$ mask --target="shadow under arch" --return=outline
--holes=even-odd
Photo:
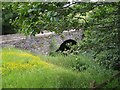
[[[71,46],[76,45],[78,43],[76,41],[72,39],[67,39],[69,40],[65,40],[56,51],[57,52],[62,51],[60,52],[66,51],[71,49]],[[70,44],[70,47],[67,45]]]

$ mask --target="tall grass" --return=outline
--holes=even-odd
[[[103,67],[100,66],[96,63],[88,56],[79,55],[75,56],[67,56],[59,55],[52,57],[54,56],[46,56],[36,55],[32,54],[29,52],[24,51],[13,48],[4,48],[0,53],[2,53],[2,61],[3,59],[2,68],[2,87],[5,88],[90,88],[90,84],[94,79],[97,83],[98,84],[107,79],[110,78],[115,71],[111,70],[107,70]],[[89,66],[85,70],[79,71],[76,69],[74,69],[75,66],[81,64]],[[115,79],[115,84],[110,84],[106,87],[114,87],[118,85],[118,83]]]

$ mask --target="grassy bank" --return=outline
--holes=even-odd
[[[69,56],[57,55],[53,57],[54,56],[44,56],[32,54],[29,52],[20,50],[13,48],[5,48],[0,52],[2,55],[2,68],[1,66],[2,72],[2,87],[5,88],[90,88],[90,83],[95,80],[98,85],[107,79],[109,79],[112,75],[113,74],[117,72],[112,70],[107,70],[103,67],[100,66],[96,63],[88,56],[81,55],[73,56]],[[110,88],[113,87],[118,86],[118,81],[116,80],[115,80],[106,86]],[[76,67],[79,66],[80,68]]]

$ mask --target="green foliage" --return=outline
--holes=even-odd
[[[66,6],[66,7],[64,6],[70,3],[68,2],[38,2],[40,3],[34,2],[28,2],[24,3],[21,2],[17,3],[13,3],[12,5],[12,9],[17,12],[19,16],[14,20],[13,25],[20,28],[20,31],[26,34],[27,35],[31,33],[34,35],[42,30],[56,31],[54,32],[59,33],[65,30],[76,29],[78,29],[84,25],[82,23],[86,22],[85,21],[85,20],[82,16],[85,12],[84,7],[85,9],[86,8],[92,4],[83,4],[79,5],[79,4],[71,6],[72,7]],[[83,8],[82,10],[79,10],[79,8]]]
[[[49,50],[49,52],[50,50],[49,55],[53,55],[54,57],[55,53],[56,49],[57,49],[56,44],[56,39],[53,37],[50,43]]]
[[[115,69],[119,70],[120,68],[120,52],[119,54],[120,47],[119,43],[120,37],[119,38],[120,29],[119,31],[120,23],[120,2],[104,3],[106,2],[87,3],[83,3],[79,2],[75,3],[72,5],[64,7],[67,3],[67,2],[62,3],[58,2],[50,2],[46,3],[42,2],[39,3],[35,2],[25,2],[27,3],[20,2],[17,2],[13,3],[9,3],[9,5],[5,5],[5,10],[7,10],[3,12],[4,17],[3,22],[8,22],[9,18],[13,17],[14,15],[12,14],[17,13],[17,16],[14,17],[16,18],[11,20],[13,25],[18,29],[19,27],[19,31],[24,33],[25,35],[32,34],[34,35],[42,30],[56,31],[54,32],[59,33],[60,33],[65,30],[76,29],[83,28],[85,37],[83,39],[80,43],[80,46],[72,47],[76,49],[75,50],[73,49],[69,51],[65,52],[68,56],[58,54],[53,56],[41,56],[42,60],[39,62],[46,61],[49,65],[50,63],[50,68],[43,68],[42,65],[38,65],[37,63],[32,63],[32,65],[35,65],[38,66],[28,70],[27,69],[23,70],[20,71],[19,69],[11,72],[7,75],[3,77],[3,87],[53,87],[51,88],[60,87],[58,88],[65,87],[89,87],[90,82],[94,80],[96,80],[98,84],[105,80],[106,79],[112,76],[113,72],[114,74],[115,72],[109,68],[113,67]],[[16,59],[16,58],[23,62],[22,64],[24,65],[23,63],[30,63],[28,62],[23,60],[31,60],[34,58],[26,57],[22,57],[22,58],[10,55],[8,57],[5,53],[5,63],[8,61],[14,60],[17,64]],[[115,80],[106,87],[112,87],[117,86],[118,88],[118,82],[119,81]],[[91,53],[94,59],[94,61],[89,57],[87,58],[85,53]],[[77,52],[78,56],[73,55]],[[78,52],[83,54],[79,56]],[[56,66],[52,67],[51,63]],[[106,69],[104,66],[107,66],[107,71]],[[13,78],[15,77],[20,77],[18,78]],[[21,82],[25,82],[26,83],[21,83]],[[53,47],[53,45],[50,46]],[[8,53],[8,48],[7,51]]]
[[[18,15],[12,23],[15,27],[18,27],[20,32],[22,32],[26,35],[30,34],[34,35],[42,30],[56,31],[54,32],[59,33],[60,33],[65,30],[76,29],[76,30],[82,28],[83,28],[84,32],[84,36],[85,36],[80,44],[79,49],[76,50],[76,52],[91,52],[93,57],[98,61],[102,62],[106,61],[111,62],[106,65],[108,68],[110,64],[111,67],[120,66],[119,62],[120,58],[119,49],[120,51],[119,39],[120,13],[120,2],[100,2],[92,3],[76,2],[72,4],[71,4],[67,2],[39,2],[41,3],[35,2],[25,2],[27,3],[19,2],[14,2],[16,3],[11,3],[11,5],[10,9],[15,12],[17,12],[17,16]]]
[[[12,48],[3,48],[3,49],[0,53],[2,53],[3,60],[2,69],[2,87],[5,88],[90,88],[90,83],[94,80],[95,80],[97,84],[98,84],[111,77],[113,73],[117,72],[110,69],[106,70],[104,67],[100,66],[91,59],[91,57],[82,55],[76,56],[67,56],[59,55],[54,57],[50,56],[40,56],[34,55],[28,52]],[[78,62],[85,65],[89,65],[86,70],[81,70],[81,72],[79,72],[76,70],[74,70],[74,72],[72,67],[75,63],[76,65],[75,60],[80,61]],[[114,82],[114,84],[108,83],[110,84],[106,87],[108,88],[115,87],[117,86],[119,88],[117,79],[116,79],[112,81]]]
[[[84,33],[85,37],[80,45],[81,45],[80,47],[81,49],[86,51],[87,52],[91,52],[93,53],[93,57],[98,61],[104,65],[108,67],[112,67],[118,69],[120,68],[116,66],[118,66],[120,65],[119,58],[120,60],[119,47],[119,25],[120,23],[118,21],[120,16],[118,10],[119,12],[119,2],[107,3],[101,3],[103,2],[96,4],[97,6],[92,10],[88,12],[86,18],[88,22],[87,27]]]
[[[13,29],[15,28],[11,25],[10,21],[11,23],[11,20],[14,20],[17,15],[16,12],[15,13],[12,9],[12,3],[7,2],[3,2],[2,5],[2,34],[9,34],[18,32],[17,31]]]
[[[75,62],[72,67],[74,69],[72,70],[80,71],[80,72],[85,70],[89,68],[89,65],[83,61],[81,60],[84,59],[80,57],[76,57],[75,61],[73,62]]]

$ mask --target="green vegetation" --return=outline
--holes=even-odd
[[[90,83],[95,80],[98,85],[107,79],[108,79],[113,75],[111,74],[116,73],[116,71],[111,70],[107,70],[103,67],[100,66],[96,63],[88,56],[78,55],[80,56],[65,56],[61,55],[53,57],[51,56],[39,56],[32,54],[29,52],[23,51],[13,48],[4,48],[1,53],[2,53],[3,63],[1,69],[2,67],[2,82],[3,88],[63,88],[61,87],[68,88],[90,88]],[[85,70],[78,71],[78,70],[73,67],[77,66],[77,64],[79,61],[79,65],[82,64],[87,66]],[[110,81],[110,85],[106,86],[109,87],[109,88],[118,86],[117,78],[116,80],[115,78],[113,86]],[[77,59],[77,63],[76,61]]]
[[[98,62],[99,63],[106,66],[107,68],[111,68],[115,69],[120,70],[120,43],[119,45],[120,39],[119,37],[120,33],[120,6],[119,8],[120,2],[115,2],[111,3],[107,2],[106,3],[100,2],[102,3],[96,3],[97,6],[90,11],[86,16],[86,21],[87,19],[88,23],[86,26],[84,34],[85,36],[83,40],[82,41],[81,46],[80,46],[82,50],[90,53],[90,52],[94,53],[92,55]]]
[[[50,46],[49,47],[51,52],[49,53],[55,52],[56,48],[57,49],[56,45],[57,43],[55,38],[54,37],[51,39]]]
[[[14,26],[16,30],[21,32],[25,34],[26,35],[30,35],[28,34],[34,35],[38,33],[43,30],[54,31],[57,33],[60,33],[64,31],[64,30],[68,30],[73,29],[78,30],[82,28],[84,30],[83,39],[79,46],[77,47],[80,47],[80,52],[79,50],[80,54],[82,49],[84,53],[85,52],[92,53],[92,55],[98,62],[99,63],[104,65],[108,68],[111,68],[119,70],[120,66],[120,43],[119,45],[120,39],[119,35],[120,31],[119,29],[120,27],[120,2],[97,2],[93,3],[89,2],[90,3],[82,2],[72,2],[71,4],[68,2],[38,2],[24,2],[26,3],[20,2],[14,2],[10,3],[4,3],[2,4],[3,16],[3,25],[9,23],[7,22],[11,22],[10,26],[11,25]]]
[[[1,14],[2,20],[2,33],[0,33],[1,34],[12,34],[17,33],[17,30],[15,30],[13,24],[12,26],[11,21],[15,19],[17,15],[16,11],[15,13],[13,9],[12,11],[11,5],[12,7],[12,3],[8,3],[2,2],[2,16]]]
[[[44,56],[40,55],[40,56],[35,55],[28,52],[15,49],[3,49],[2,53],[3,59],[2,71],[3,79],[3,87],[55,87],[59,88],[64,87],[79,87],[83,88],[86,87],[90,87],[90,83],[95,80],[97,85],[108,79],[114,74],[120,70],[120,43],[119,45],[120,39],[120,2],[97,2],[93,3],[77,2],[72,2],[71,4],[68,2],[29,2],[8,2],[5,3],[2,3],[2,9],[3,13],[2,20],[3,21],[2,25],[9,26],[15,30],[23,33],[26,35],[34,35],[38,33],[43,30],[54,31],[59,34],[65,30],[75,29],[76,30],[83,29],[83,38],[80,42],[78,46],[73,47],[74,53],[65,52],[66,56],[61,54],[57,54],[52,51],[55,48],[54,41],[50,44],[51,51],[50,56]],[[108,82],[109,84],[103,87],[115,87],[120,88],[120,78],[115,78],[112,82]]]

